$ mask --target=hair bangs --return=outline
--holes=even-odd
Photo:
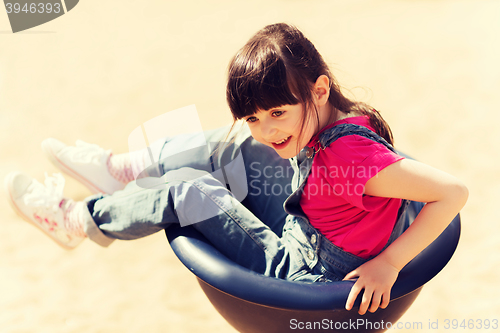
[[[234,118],[239,119],[254,114],[260,110],[266,110],[284,105],[293,105],[301,102],[297,96],[300,96],[292,90],[295,85],[292,78],[287,76],[287,70],[284,62],[273,49],[272,45],[268,45],[263,51],[261,46],[252,48],[245,54],[238,54],[231,63],[229,69],[229,78],[227,86],[227,97],[228,103]],[[256,51],[260,49],[261,53]]]

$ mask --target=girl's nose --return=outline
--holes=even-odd
[[[276,127],[272,122],[262,122],[261,125],[261,134],[263,138],[267,141],[271,140],[276,139],[276,135],[278,132],[277,128]]]

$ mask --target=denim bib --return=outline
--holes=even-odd
[[[294,174],[292,180],[292,188],[293,192],[286,200],[284,204],[285,211],[289,214],[284,229],[284,236],[289,242],[294,243],[294,247],[303,257],[303,269],[290,279],[311,281],[311,273],[316,275],[315,280],[340,280],[348,273],[368,260],[345,251],[332,243],[309,223],[306,215],[300,206],[300,201],[307,178],[310,174],[314,158],[317,152],[328,147],[339,138],[349,135],[358,135],[383,145],[393,152],[397,153],[393,147],[384,139],[366,127],[354,124],[340,124],[324,131],[320,134],[316,143],[313,147],[306,147],[295,157],[290,159]],[[395,226],[384,249],[392,243],[404,230],[407,218],[405,213],[409,203],[408,199],[402,201]]]

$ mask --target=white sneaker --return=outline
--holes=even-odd
[[[61,170],[85,185],[94,193],[102,193],[111,194],[118,190],[122,190],[126,185],[114,178],[108,171],[107,162],[111,154],[111,150],[105,150],[97,145],[84,142],[80,140],[76,140],[76,146],[68,146],[55,138],[50,138],[42,141],[42,148],[51,162]]]
[[[40,229],[62,247],[66,249],[73,249],[87,237],[83,231],[83,225],[75,225],[71,223],[67,216],[69,212],[73,211],[78,214],[81,209],[86,209],[84,202],[77,202],[63,197],[64,179],[60,173],[50,177],[46,176],[45,185],[43,185],[36,180],[20,172],[15,172],[8,174],[5,180],[5,186],[12,206],[16,213],[28,222]]]

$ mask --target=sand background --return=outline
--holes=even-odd
[[[463,232],[458,250],[446,269],[428,284],[400,322],[439,322],[439,330],[403,330],[407,332],[445,332],[444,319],[470,320],[500,319],[498,215],[495,211],[500,201],[498,164],[500,87],[500,2],[483,0],[452,1],[432,0],[369,1],[365,0],[333,1],[159,1],[82,0],[72,11],[56,20],[24,32],[12,34],[6,13],[0,10],[0,178],[14,170],[22,170],[43,181],[44,172],[57,171],[43,156],[39,143],[46,137],[55,137],[69,143],[79,139],[99,144],[118,153],[127,151],[127,137],[133,129],[153,117],[195,103],[204,129],[216,128],[231,121],[225,101],[225,72],[228,61],[253,33],[267,24],[283,21],[297,25],[315,44],[332,68],[339,81],[356,96],[381,110],[392,127],[398,148],[424,162],[444,170],[463,180],[470,188],[470,198],[462,213]],[[2,192],[0,200],[0,333],[117,332],[235,332],[212,307],[201,291],[191,273],[178,262],[162,233],[131,242],[116,242],[106,250],[88,241],[73,251],[65,251],[15,215]],[[87,188],[68,178],[65,194],[81,200],[90,194]]]

